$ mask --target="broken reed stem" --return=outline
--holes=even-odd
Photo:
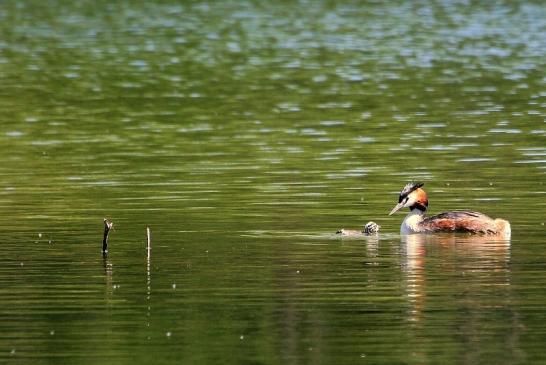
[[[108,239],[110,230],[113,228],[113,222],[110,221],[106,219],[104,219],[104,228],[103,243],[102,250],[103,254],[107,253],[108,249]]]
[[[147,227],[147,245],[148,257],[150,256],[151,244],[151,231],[149,227]]]

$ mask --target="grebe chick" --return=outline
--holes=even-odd
[[[380,230],[381,226],[376,223],[372,221],[366,223],[363,230],[362,231],[356,230],[352,230],[342,229],[337,231],[336,234],[339,234],[343,236],[360,236],[364,235],[369,236],[378,234],[379,230]]]
[[[426,212],[428,205],[428,200],[426,192],[422,189],[423,183],[408,183],[399,194],[399,203],[391,210],[390,215],[405,207],[410,207],[410,212],[402,223],[400,230],[400,234],[423,233],[462,232],[476,234],[509,236],[511,232],[510,225],[508,221],[501,219],[493,219],[481,213],[472,211],[450,211],[426,218]]]

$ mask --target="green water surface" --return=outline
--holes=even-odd
[[[220,1],[35,1],[0,1],[0,234],[2,241],[0,276],[0,363],[19,364],[546,364],[546,242],[545,238],[546,108],[546,6],[540,1],[495,2],[479,1]],[[433,214],[449,209],[471,209],[511,221],[511,240],[458,236],[400,237],[399,228],[404,214],[388,215],[405,183],[412,180],[424,181]],[[378,237],[342,240],[333,233],[340,228],[358,228],[371,219],[383,226]],[[107,257],[100,254],[104,217],[115,222]],[[146,251],[146,226],[152,230],[151,256]]]

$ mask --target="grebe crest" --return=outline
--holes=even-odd
[[[425,183],[418,183],[412,182],[407,184],[406,184],[400,193],[398,203],[391,211],[388,215],[391,215],[397,211],[405,207],[409,207],[411,211],[417,209],[424,213],[428,206],[428,198],[426,192],[421,188]]]
[[[391,210],[390,215],[403,208],[407,207],[411,210],[402,223],[400,230],[401,234],[420,233],[457,232],[462,232],[478,234],[497,235],[510,236],[511,231],[509,222],[502,219],[493,219],[481,213],[472,211],[449,211],[433,216],[427,218],[425,214],[428,207],[428,198],[426,192],[422,189],[423,183],[416,183],[412,182],[405,185],[400,193],[398,204]]]

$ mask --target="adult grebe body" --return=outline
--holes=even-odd
[[[392,210],[389,214],[390,215],[405,207],[409,207],[410,211],[402,223],[400,230],[401,234],[422,233],[463,232],[475,234],[498,235],[509,236],[511,232],[510,225],[508,221],[501,219],[493,219],[481,213],[472,211],[450,211],[426,218],[426,212],[428,205],[428,198],[426,192],[422,189],[423,183],[408,183],[399,194],[399,202]]]

